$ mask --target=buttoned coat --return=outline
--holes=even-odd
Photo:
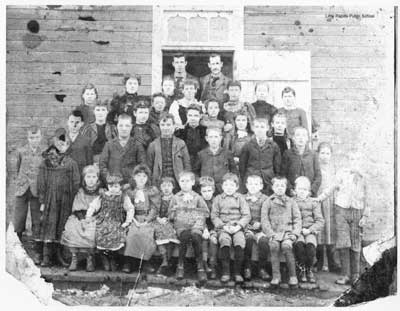
[[[212,80],[211,73],[207,75],[200,78],[201,90],[201,95],[200,99],[203,103],[204,102],[209,99],[214,98],[218,100],[220,104],[220,108],[222,108],[222,103],[227,100],[228,97],[226,93],[227,87],[228,84],[231,79],[230,79],[221,73],[220,72],[219,78],[215,83],[215,87],[212,86]]]
[[[177,137],[173,136],[172,139],[172,159],[174,175],[176,180],[179,180],[179,173],[185,170],[191,170],[190,158],[185,142]],[[147,151],[147,163],[152,172],[152,177],[153,185],[159,184],[162,174],[162,160],[161,141],[160,137],[151,142]]]

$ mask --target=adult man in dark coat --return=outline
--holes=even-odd
[[[201,95],[200,100],[203,102],[212,98],[216,98],[220,105],[220,109],[222,109],[222,103],[228,99],[227,92],[227,86],[230,79],[222,74],[221,70],[223,66],[223,63],[219,54],[210,54],[208,66],[210,69],[211,73],[205,76],[200,79],[201,89]]]
[[[183,88],[185,80],[188,79],[196,81],[198,85],[197,84],[197,89],[199,89],[200,83],[198,78],[192,75],[186,71],[187,61],[185,55],[182,53],[178,53],[173,56],[173,60],[172,65],[174,68],[174,72],[173,77],[175,84],[175,89],[176,99],[184,98],[183,97]],[[196,94],[196,99],[198,99],[199,95],[200,94]]]

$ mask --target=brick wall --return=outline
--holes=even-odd
[[[393,169],[394,154],[393,139],[394,124],[393,115],[393,41],[394,17],[393,9],[345,7],[315,7],[245,6],[244,41],[245,49],[260,50],[311,50],[311,72],[312,112],[314,117],[320,124],[320,140],[333,142],[338,168],[345,162],[343,155],[351,148],[355,148],[364,153],[363,165],[368,173],[367,178],[369,182],[369,204],[372,210],[371,220],[365,232],[365,240],[374,240],[382,234],[393,234],[393,182],[394,178]]]
[[[7,84],[6,88],[7,110],[7,203],[9,213],[13,201],[12,186],[14,181],[15,161],[13,157],[16,147],[25,141],[25,128],[32,123],[40,124],[46,136],[51,135],[55,128],[65,125],[66,116],[72,107],[80,104],[80,96],[83,85],[90,82],[98,88],[100,99],[111,98],[114,92],[123,92],[122,77],[125,73],[136,73],[142,75],[142,85],[138,92],[148,96],[151,91],[152,6],[7,6],[6,13]],[[26,23],[35,19],[39,25],[39,32],[35,33],[28,31]],[[65,96],[62,102],[56,99],[55,94]]]

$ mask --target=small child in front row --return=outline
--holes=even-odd
[[[294,198],[299,208],[302,219],[302,228],[301,233],[294,245],[294,251],[300,270],[300,282],[306,282],[315,283],[316,281],[312,271],[312,267],[315,259],[317,243],[317,237],[324,225],[324,219],[322,215],[320,204],[309,197],[311,184],[308,178],[304,176],[299,176],[295,182],[295,189],[296,197]]]
[[[251,217],[249,208],[247,203],[243,196],[236,191],[239,189],[239,179],[237,175],[230,173],[224,174],[222,185],[223,193],[219,195],[214,199],[212,208],[211,219],[215,227],[218,234],[218,240],[220,247],[222,266],[222,271],[221,282],[225,283],[230,280],[230,251],[232,246],[234,249],[234,278],[236,283],[242,283],[243,279],[241,272],[244,256],[245,240],[244,229],[250,221]]]
[[[127,229],[133,219],[134,213],[134,207],[129,197],[121,191],[122,176],[116,175],[109,175],[106,179],[108,190],[92,201],[86,214],[86,218],[89,222],[94,215],[96,222],[95,238],[96,248],[102,252],[102,258],[103,266],[105,271],[117,271],[117,266],[116,259],[117,251],[124,247],[126,239]]]
[[[192,190],[195,183],[195,175],[189,171],[182,171],[179,176],[179,184],[181,191],[174,195],[170,203],[170,209],[169,218],[173,223],[179,239],[180,240],[178,266],[176,272],[176,279],[183,279],[184,275],[184,261],[188,245],[191,243],[193,247],[195,256],[197,263],[197,268],[198,278],[200,282],[204,282],[207,280],[207,276],[205,272],[202,254],[202,240],[204,236],[204,231],[206,227],[206,218],[208,217],[209,213],[207,205],[202,197]]]
[[[213,224],[210,216],[206,220],[206,225],[208,227],[204,230],[203,239],[203,244],[202,248],[203,252],[203,259],[205,267],[206,272],[210,274],[210,279],[216,279],[216,271],[218,244],[217,235]],[[215,188],[215,183],[213,178],[208,176],[202,176],[199,180],[200,192],[207,205],[209,212],[211,213],[214,196]],[[209,267],[207,261],[209,257]]]
[[[166,273],[166,270],[173,250],[173,246],[180,243],[177,237],[175,230],[172,225],[169,221],[168,216],[170,202],[173,196],[173,190],[175,187],[175,181],[173,177],[162,177],[160,185],[161,197],[161,203],[160,207],[159,214],[154,223],[155,237],[155,241],[158,247],[159,252],[162,256],[162,262],[157,272],[157,273],[162,274]]]
[[[349,153],[349,165],[338,172],[335,177],[333,183],[329,188],[324,190],[317,198],[319,202],[326,200],[335,191],[334,199],[336,223],[336,230],[337,234],[336,247],[339,251],[342,269],[341,276],[335,283],[342,285],[355,281],[359,277],[360,271],[360,258],[361,252],[362,230],[366,225],[370,213],[370,209],[367,204],[367,187],[365,175],[361,172],[361,154],[357,152],[353,151]]]
[[[260,191],[263,189],[263,179],[258,175],[248,175],[246,183],[246,187],[248,191],[244,196],[250,210],[251,216],[251,222],[246,226],[245,233],[245,241],[246,239],[244,266],[244,280],[250,280],[252,275],[252,269],[251,271],[252,263],[251,259],[252,257],[252,251],[254,243],[257,244],[259,252],[259,275],[264,280],[268,280],[270,277],[266,270],[267,258],[269,250],[268,241],[261,229],[261,210],[263,203],[269,198]]]
[[[296,202],[291,198],[285,195],[287,184],[287,179],[281,176],[272,178],[272,187],[273,193],[263,204],[261,212],[261,223],[262,229],[269,240],[269,246],[271,254],[272,276],[271,285],[277,286],[281,282],[280,263],[280,252],[282,252],[285,258],[289,273],[289,280],[288,284],[295,287],[298,283],[296,272],[295,260],[293,252],[293,244],[301,233],[302,223],[300,211]]]

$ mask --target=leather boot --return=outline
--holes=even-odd
[[[224,283],[228,282],[230,279],[230,248],[226,246],[225,246],[221,248],[221,261],[222,269],[221,282]]]
[[[298,264],[299,272],[299,281],[303,283],[306,283],[307,282],[306,269],[304,265],[302,264]]]
[[[115,252],[111,252],[110,257],[109,255],[110,259],[109,261],[110,263],[110,270],[114,272],[117,271],[118,267],[116,260],[116,254]]]
[[[350,251],[350,258],[351,276],[351,281],[353,282],[359,277],[360,271],[360,264],[361,254],[362,253],[351,250]]]
[[[50,263],[51,247],[50,243],[44,243],[43,246],[43,259],[41,263],[42,268],[43,267],[47,267],[50,266],[51,262]]]
[[[316,280],[311,268],[312,267],[307,267],[306,270],[306,277],[308,282],[311,283],[316,283]]]
[[[184,278],[184,264],[183,260],[179,260],[178,265],[176,271],[176,277],[179,281],[180,280]]]
[[[87,255],[86,262],[86,270],[87,272],[91,272],[95,271],[94,256],[95,255],[91,252],[90,251]]]
[[[110,271],[111,267],[110,269],[110,263],[108,255],[109,254],[103,253],[101,256],[103,267],[105,271]]]
[[[167,269],[168,265],[167,251],[165,247],[160,247],[159,249],[163,259],[161,264],[157,271],[157,274],[165,274]],[[163,246],[162,244],[161,246]]]
[[[203,283],[207,281],[207,275],[205,271],[204,266],[203,260],[199,260],[197,264],[197,269],[198,279],[200,283]]]
[[[234,270],[234,274],[235,282],[238,283],[242,283],[244,280],[241,274],[242,267],[243,263],[244,255],[244,250],[239,246],[235,246],[235,253]],[[250,272],[250,278],[251,276],[251,270]]]
[[[277,249],[271,249],[271,258],[272,272],[272,276],[271,285],[279,285],[279,284],[281,281],[280,265],[279,250],[279,245]]]
[[[210,263],[210,274],[209,278],[213,280],[214,278],[215,280],[217,276],[216,271],[216,267],[215,263]]]
[[[78,264],[78,260],[76,250],[71,248],[71,262],[68,269],[70,271],[76,271],[77,269]]]

